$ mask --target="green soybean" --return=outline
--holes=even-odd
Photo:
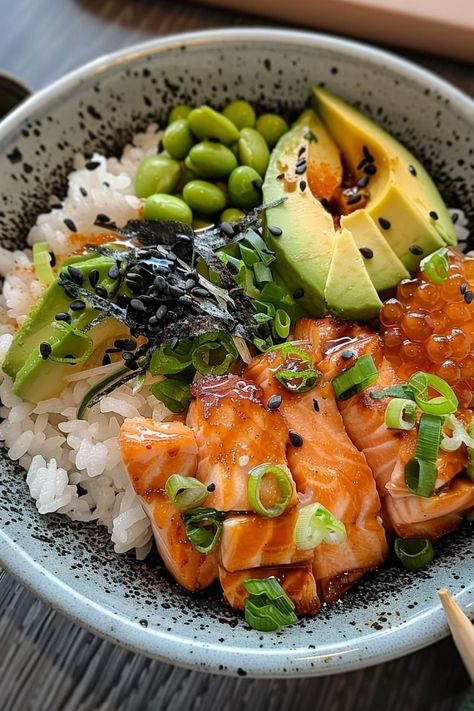
[[[238,164],[235,156],[231,150],[222,144],[204,141],[193,146],[190,151],[188,164],[202,177],[216,180],[227,177]]]
[[[261,189],[257,188],[262,182],[259,174],[252,167],[246,166],[238,166],[231,174],[228,181],[228,192],[233,204],[239,208],[246,209],[250,209],[260,204],[262,199]]]
[[[144,219],[155,220],[171,220],[180,222],[191,225],[193,220],[193,215],[192,211],[185,201],[176,196],[165,194],[155,194],[148,197],[145,201],[143,215]]]
[[[226,145],[230,145],[239,139],[239,133],[236,127],[227,117],[208,106],[204,105],[190,111],[188,118],[189,126],[193,134],[200,140],[215,139]]]
[[[239,160],[242,165],[249,166],[255,170],[263,177],[267,168],[270,156],[268,147],[266,141],[258,131],[252,128],[245,128],[241,130],[238,144],[239,146]]]
[[[289,129],[287,122],[280,115],[269,113],[268,114],[264,114],[257,119],[256,124],[256,129],[263,137],[270,148],[274,147],[278,141]]]
[[[209,182],[201,180],[193,180],[185,185],[183,191],[183,197],[187,204],[194,210],[206,215],[222,211],[226,204],[226,196],[222,189],[215,185]]]
[[[188,154],[194,143],[194,139],[189,128],[188,123],[186,119],[177,119],[166,128],[163,135],[163,145],[166,151],[174,158],[178,160],[183,160]]]
[[[135,192],[138,197],[145,198],[156,193],[173,193],[180,178],[181,169],[180,164],[175,160],[166,156],[160,155],[153,155],[144,158],[138,167],[135,177]]]
[[[241,100],[236,100],[227,105],[222,114],[226,117],[240,130],[247,127],[255,127],[256,115],[254,109],[247,101]]]
[[[241,210],[237,208],[232,208],[232,207],[224,210],[221,214],[219,220],[222,224],[224,222],[231,223],[237,222],[245,217],[245,213]]]
[[[186,119],[191,111],[191,107],[183,104],[178,104],[171,110],[168,119],[168,125],[175,121],[179,119]]]

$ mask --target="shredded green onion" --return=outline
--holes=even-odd
[[[272,273],[270,269],[262,262],[257,262],[253,265],[253,269],[256,281],[259,283],[270,282],[272,281]]]
[[[291,323],[291,319],[289,315],[286,311],[282,309],[277,309],[275,315],[273,325],[273,329],[277,337],[284,339],[286,339],[290,332]]]
[[[47,242],[38,242],[33,245],[33,261],[37,277],[44,285],[49,286],[55,281],[55,276],[51,264],[51,255],[49,246]]]
[[[306,392],[314,388],[320,380],[321,374],[320,372],[313,368],[308,368],[304,370],[297,370],[281,366],[275,371],[274,376],[283,387],[292,392]]]
[[[246,265],[250,267],[259,262],[259,256],[257,252],[253,249],[248,247],[243,244],[240,244],[239,247],[242,259]]]
[[[178,413],[185,411],[189,404],[192,398],[189,387],[189,384],[181,380],[172,378],[153,383],[150,388],[153,395],[167,407],[171,412]]]
[[[252,469],[249,473],[247,487],[249,503],[254,511],[259,514],[266,517],[277,517],[284,513],[288,506],[292,496],[293,491],[292,482],[289,474],[283,469],[275,465],[267,464],[262,464]],[[264,477],[270,475],[274,477],[278,486],[280,493],[280,499],[269,508],[265,507],[261,500],[261,488]]]
[[[168,343],[163,344],[153,352],[149,368],[152,375],[173,375],[181,372],[191,365],[192,361],[191,350],[192,352],[193,341],[190,339],[182,339],[173,350]]]
[[[294,535],[296,547],[301,550],[307,550],[315,548],[323,541],[329,544],[339,544],[345,541],[347,535],[344,523],[336,518],[330,511],[321,504],[317,503],[313,503],[303,507],[299,511]]]
[[[376,400],[381,399],[387,397],[391,397],[415,400],[413,392],[407,385],[399,385],[385,388],[380,391],[370,391],[370,397]]]
[[[440,446],[442,450],[450,452],[456,451],[464,443],[468,449],[468,450],[474,448],[474,439],[471,435],[472,425],[471,425],[469,434],[466,430],[462,421],[461,421],[453,415],[449,415],[445,420],[444,426],[451,430],[452,430],[452,435],[447,435],[445,432]]]
[[[334,378],[332,382],[335,394],[338,400],[345,400],[362,391],[368,387],[376,381],[378,376],[378,372],[373,359],[371,355],[364,355],[359,358],[354,365]]]
[[[447,382],[436,375],[420,371],[413,374],[409,379],[408,386],[414,393],[415,400],[419,408],[427,413],[435,415],[449,415],[456,411],[458,406],[458,400],[454,392]],[[429,388],[439,393],[440,397],[429,398]]]
[[[440,416],[423,413],[420,419],[417,442],[416,444],[415,455],[405,466],[405,478],[406,484],[410,492],[419,496],[428,497],[433,494],[437,473],[436,462],[440,445],[441,431],[443,420]]]
[[[293,357],[294,359],[298,359],[311,366],[313,362],[312,361],[311,357],[308,353],[294,345],[294,344],[290,342],[285,342],[268,348],[266,352],[278,352],[286,358]]]
[[[449,261],[448,250],[446,247],[442,247],[420,261],[420,268],[424,273],[427,279],[434,284],[439,284],[447,279],[449,272]]]
[[[412,400],[397,398],[393,398],[388,404],[385,411],[385,423],[388,429],[410,430],[414,428],[416,423],[416,405]]]
[[[434,552],[432,544],[430,540],[426,539],[406,538],[408,539],[396,538],[394,545],[394,549],[395,553],[406,569],[415,570],[422,568],[431,563],[434,557]]]
[[[183,514],[182,518],[186,531],[186,536],[196,550],[203,554],[207,554],[213,551],[219,543],[223,528],[224,512],[219,512],[211,508],[197,508]]]
[[[274,576],[264,579],[248,579],[243,582],[243,586],[249,594],[244,603],[244,613],[246,622],[254,629],[264,632],[274,632],[297,621],[294,604]]]
[[[201,505],[207,497],[208,493],[206,486],[204,484],[193,477],[187,477],[176,474],[172,474],[167,480],[165,486],[166,493],[172,504],[178,508],[184,510],[195,508]]]
[[[100,380],[87,391],[80,404],[77,411],[77,419],[82,419],[84,412],[96,395],[104,389],[110,384],[117,380],[122,376],[130,371],[127,367],[123,366]]]
[[[239,355],[231,337],[219,332],[210,332],[198,337],[194,339],[191,356],[193,365],[200,374],[205,375],[223,375],[227,373]],[[221,360],[216,362],[209,362],[212,358],[211,352],[220,350],[223,356]]]

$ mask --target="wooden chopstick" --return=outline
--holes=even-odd
[[[439,589],[438,594],[446,614],[453,638],[473,684],[474,684],[474,626],[450,594],[446,589]]]

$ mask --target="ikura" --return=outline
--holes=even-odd
[[[474,258],[466,257],[450,247],[448,251],[449,265],[447,278],[439,284],[430,282],[422,270],[414,278],[402,280],[397,287],[396,297],[386,301],[380,312],[381,331],[387,356],[401,378],[407,378],[418,369],[431,372],[443,378],[454,388],[461,407],[474,406],[474,357],[471,353],[474,347]]]

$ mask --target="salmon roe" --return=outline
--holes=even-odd
[[[438,285],[430,282],[421,270],[414,278],[402,280],[397,287],[396,297],[385,301],[380,313],[381,331],[384,342],[386,355],[400,377],[405,379],[417,370],[425,370],[441,377],[452,386],[459,400],[460,407],[474,407],[474,258],[465,256],[450,247],[448,277]]]

